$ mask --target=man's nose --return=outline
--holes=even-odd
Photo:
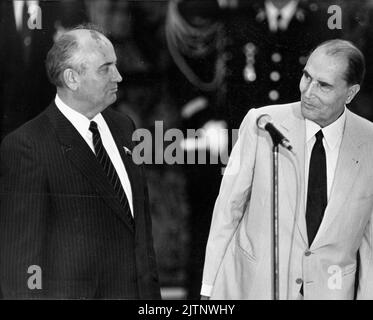
[[[113,81],[117,82],[121,82],[123,80],[116,66],[114,66]]]
[[[315,88],[317,85],[318,84],[313,81],[312,81],[307,84],[303,93],[305,97],[309,98],[310,97],[314,94],[316,88]]]

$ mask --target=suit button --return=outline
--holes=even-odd
[[[305,256],[310,256],[312,254],[311,251],[306,251],[305,254]]]
[[[276,90],[271,90],[268,95],[270,99],[270,100],[275,101],[279,99],[279,92]]]
[[[280,79],[280,73],[276,71],[272,71],[270,74],[270,79],[275,82],[279,81]]]
[[[273,53],[271,57],[272,61],[276,63],[280,62],[282,58],[281,54],[276,52],[277,53]]]
[[[297,278],[296,281],[297,284],[302,284],[303,282],[304,281],[300,278]]]
[[[26,38],[25,36],[24,43],[24,44],[26,47],[30,46],[31,42],[31,38],[32,37],[28,36]]]

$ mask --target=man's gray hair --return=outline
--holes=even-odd
[[[344,77],[346,81],[349,85],[362,84],[366,71],[364,54],[351,42],[346,40],[338,39],[333,39],[324,42],[317,46],[315,50],[319,48],[325,49],[326,54],[332,56],[341,56],[346,58],[348,65]]]

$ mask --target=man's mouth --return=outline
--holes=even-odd
[[[302,99],[303,106],[308,109],[313,109],[316,107],[314,105],[310,103],[303,100]]]

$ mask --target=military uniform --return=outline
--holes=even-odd
[[[246,6],[228,16],[225,24],[228,39],[226,48],[227,58],[227,69],[226,84],[227,88],[226,105],[227,120],[232,128],[238,128],[243,118],[250,108],[291,102],[299,100],[300,96],[298,88],[300,79],[309,53],[316,45],[328,39],[338,37],[340,30],[329,30],[328,25],[328,16],[326,4],[321,7],[321,3],[300,1],[297,6],[288,24],[285,29],[270,30],[268,15],[263,2],[255,4],[251,7]]]

